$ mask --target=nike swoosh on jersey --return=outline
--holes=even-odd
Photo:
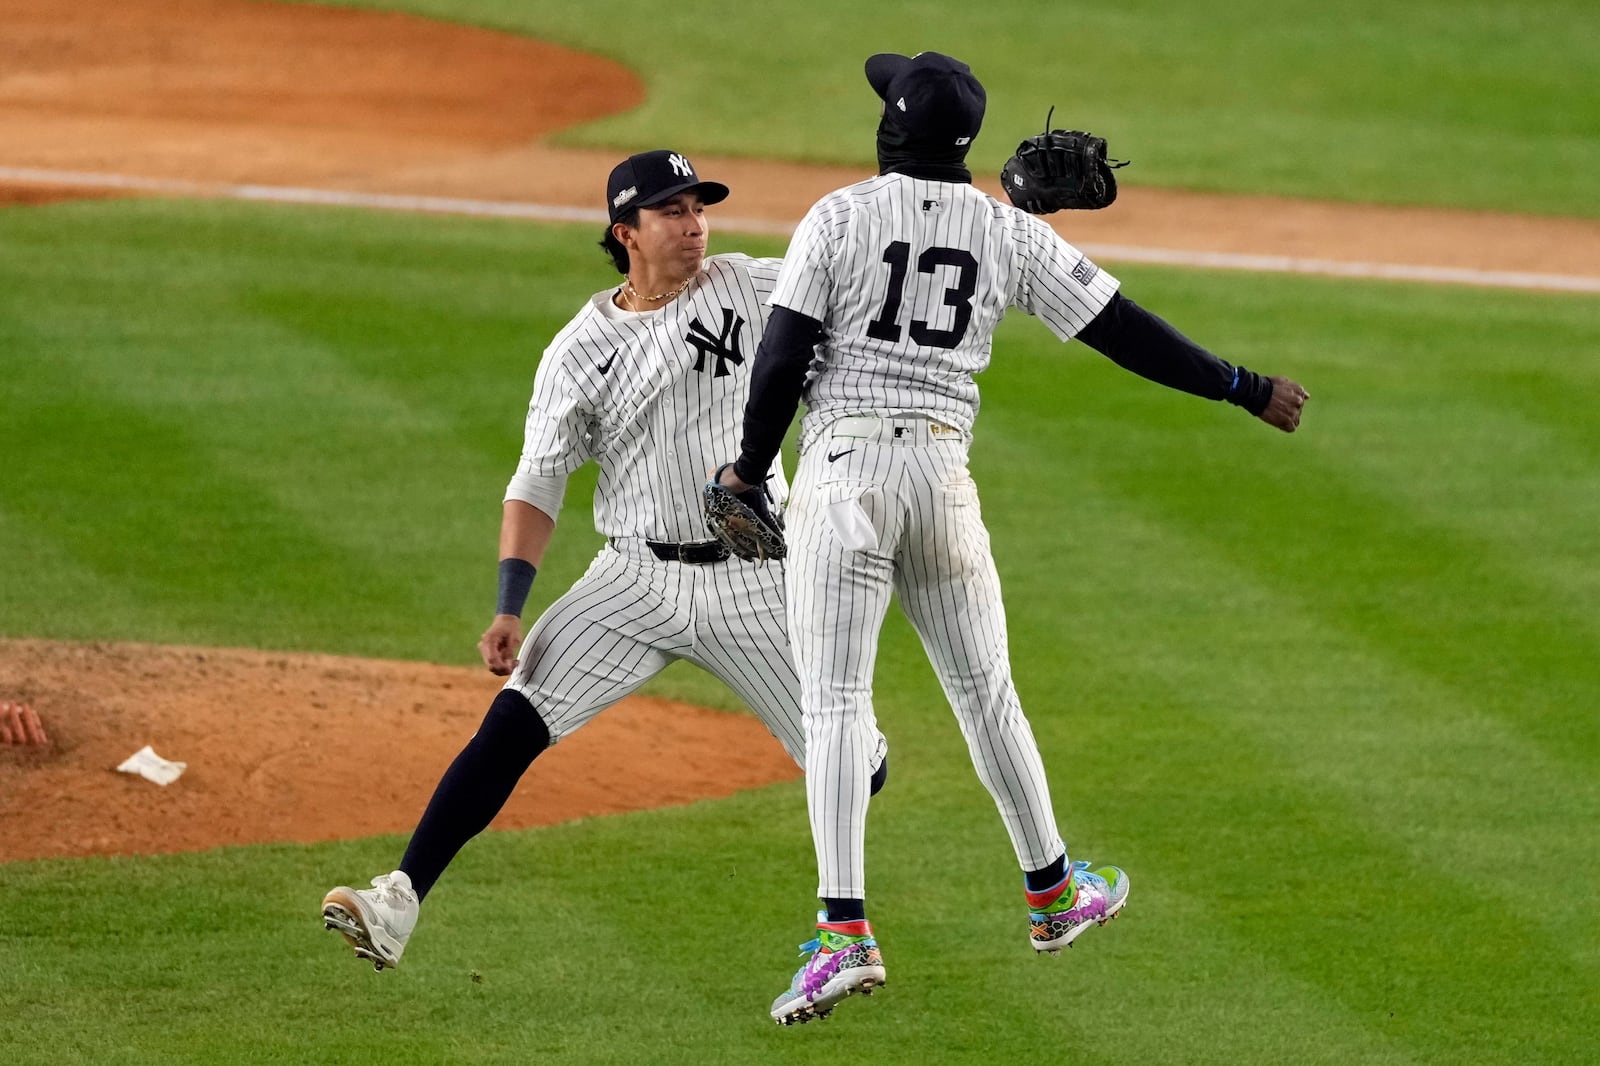
[[[598,364],[597,370],[602,376],[607,374],[615,362],[620,349],[614,349],[611,355],[605,362]]]
[[[831,463],[854,451],[854,448],[853,448],[840,451],[836,453],[829,453],[827,456],[828,461]]]

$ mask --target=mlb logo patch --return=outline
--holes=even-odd
[[[1085,256],[1081,256],[1071,270],[1071,276],[1081,284],[1087,287],[1099,271],[1099,267]]]

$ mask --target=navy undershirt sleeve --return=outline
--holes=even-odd
[[[758,485],[765,480],[797,410],[816,345],[822,339],[823,329],[819,321],[784,307],[774,307],[753,361],[750,396],[745,409],[740,455],[734,466],[734,473],[747,484]]]
[[[1269,379],[1217,357],[1182,334],[1158,316],[1118,292],[1089,324],[1076,335],[1078,339],[1124,368],[1157,383],[1207,399],[1231,401],[1257,415],[1266,408],[1273,388]]]

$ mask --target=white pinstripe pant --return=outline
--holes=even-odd
[[[527,697],[548,726],[553,743],[575,731],[605,708],[632,693],[679,658],[694,662],[727,684],[754,711],[798,765],[804,767],[804,736],[799,698],[800,687],[787,634],[781,563],[751,564],[735,560],[697,565],[657,559],[639,539],[620,539],[603,547],[582,577],[541,615],[523,642],[518,665],[505,685]],[[874,769],[887,749],[883,737],[871,726],[875,746],[870,757]]]
[[[800,673],[809,759],[806,787],[822,897],[865,898],[864,839],[875,726],[871,691],[880,630],[893,591],[918,633],[964,734],[976,772],[994,798],[1023,870],[1040,869],[1064,854],[1040,755],[1013,685],[1001,589],[967,462],[967,436],[919,416],[881,418],[870,416],[839,418],[808,445],[800,461],[787,515],[789,628]]]

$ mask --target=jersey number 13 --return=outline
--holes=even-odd
[[[956,282],[944,290],[944,304],[955,309],[954,320],[948,329],[938,329],[919,319],[911,319],[909,326],[910,338],[919,345],[948,349],[955,348],[961,341],[972,315],[972,298],[976,291],[978,263],[969,251],[934,245],[923,251],[916,261],[917,272],[931,276],[940,267],[955,267],[958,271]],[[881,259],[890,267],[888,288],[878,316],[868,324],[867,335],[878,340],[896,342],[901,339],[902,329],[898,323],[910,260],[910,244],[904,241],[894,241],[885,250]]]

